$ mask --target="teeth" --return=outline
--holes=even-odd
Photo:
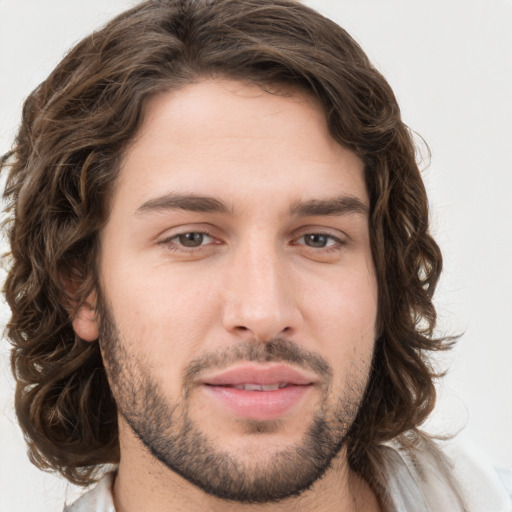
[[[249,391],[274,391],[285,387],[288,385],[285,383],[278,383],[269,385],[265,385],[253,384],[248,383],[246,384],[234,385],[233,387],[237,389]]]

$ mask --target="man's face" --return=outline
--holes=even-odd
[[[103,304],[100,308],[100,341],[111,386],[120,414],[121,439],[134,435],[162,463],[206,491],[223,498],[252,502],[275,500],[301,492],[319,478],[342,448],[344,438],[356,414],[366,387],[374,344],[377,309],[377,287],[371,255],[367,211],[369,202],[360,158],[337,144],[328,133],[324,113],[311,99],[299,94],[288,96],[273,94],[234,81],[204,81],[171,93],[164,93],[150,100],[141,130],[126,150],[112,200],[109,220],[101,235],[100,276]]]

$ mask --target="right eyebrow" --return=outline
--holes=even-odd
[[[169,210],[183,210],[195,212],[212,213],[224,213],[222,214],[232,213],[232,209],[224,202],[216,198],[208,196],[204,196],[193,194],[186,194],[170,193],[150,199],[137,208],[136,215],[143,215],[151,213],[157,213]]]

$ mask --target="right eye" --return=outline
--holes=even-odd
[[[207,248],[211,248],[221,242],[207,232],[199,231],[185,231],[177,234],[173,234],[158,242],[158,245],[162,246],[167,250],[178,253],[194,255],[193,254],[201,255]]]
[[[183,247],[190,248],[194,248],[202,246],[212,242],[213,240],[211,236],[206,233],[202,232],[188,232],[186,233],[178,234],[169,239],[168,242],[179,245]]]

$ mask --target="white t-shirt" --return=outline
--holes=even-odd
[[[457,484],[464,501],[465,510],[460,504],[450,486],[442,479],[437,465],[430,453],[419,450],[412,456],[397,443],[386,443],[384,450],[384,466],[381,473],[384,480],[381,484],[387,491],[390,507],[386,512],[512,512],[512,471],[497,471],[466,447],[462,449],[458,444],[448,444],[442,448],[452,466],[452,475]],[[110,472],[105,475],[94,488],[86,493],[73,504],[64,508],[64,512],[115,512],[112,494],[112,488],[115,472]]]

